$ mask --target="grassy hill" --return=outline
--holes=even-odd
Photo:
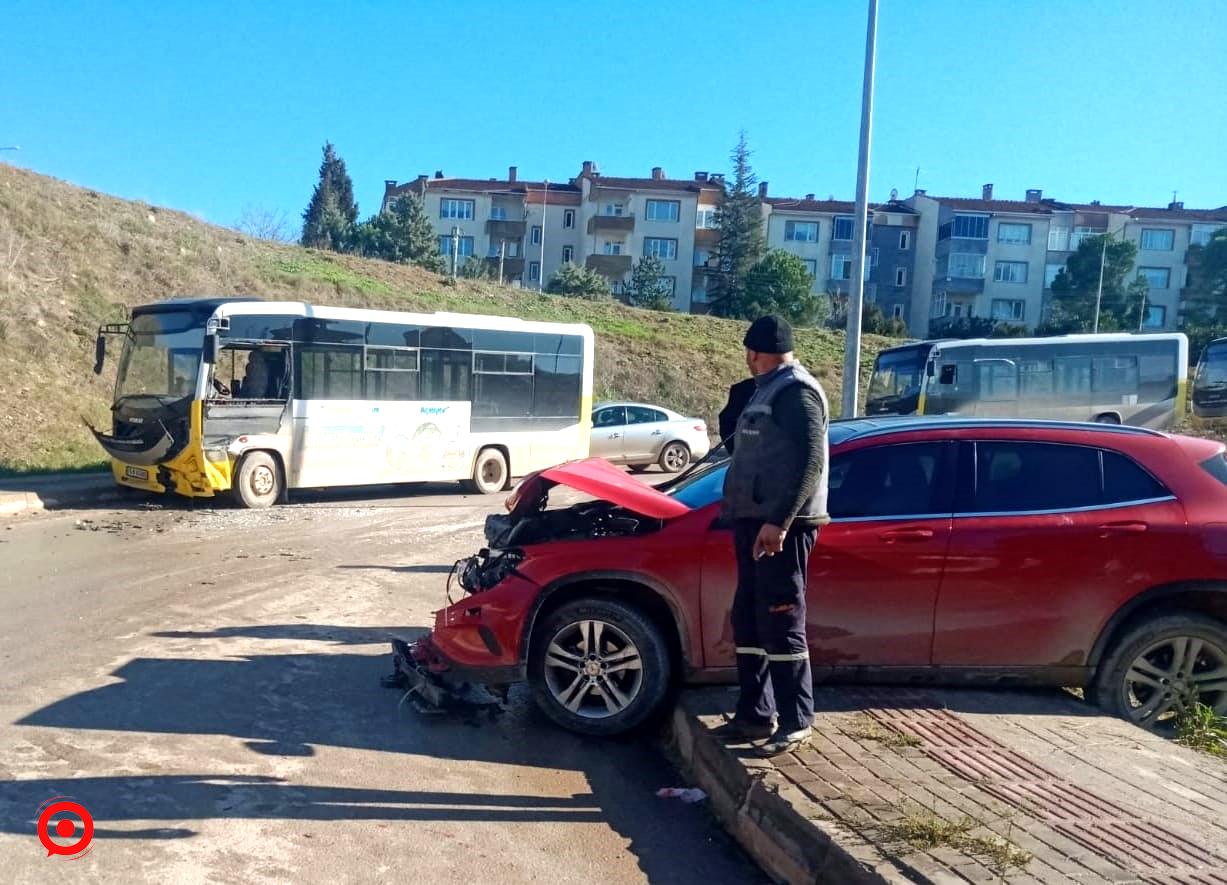
[[[130,306],[177,296],[240,295],[323,304],[423,311],[442,310],[588,323],[596,332],[596,398],[627,398],[655,402],[714,422],[728,385],[745,375],[740,340],[745,324],[714,318],[636,310],[612,301],[598,303],[538,294],[493,284],[452,281],[412,267],[333,254],[254,239],[171,210],[115,198],[0,163],[0,472],[78,468],[100,462],[102,454],[80,419],[109,427],[108,407],[114,381],[114,358],[100,378],[92,375],[93,341],[100,322],[121,320]],[[837,407],[842,376],[843,335],[823,330],[798,331],[798,355],[822,381]],[[886,340],[869,338],[864,349],[865,367]]]

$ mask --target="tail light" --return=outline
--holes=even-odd
[[[707,429],[705,424],[699,423],[694,426],[694,430],[701,432],[706,432]]]

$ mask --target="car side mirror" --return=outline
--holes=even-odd
[[[935,374],[933,361],[929,360],[926,364],[926,377],[930,378],[934,377]]]
[[[217,364],[220,354],[220,340],[216,334],[210,334],[205,336],[204,346],[206,361],[212,364]]]
[[[94,374],[100,376],[105,359],[106,345],[106,339],[104,334],[99,333],[96,339]]]

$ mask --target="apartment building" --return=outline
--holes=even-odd
[[[888,202],[871,205],[866,260],[866,298],[890,316],[901,318],[916,335],[926,335],[931,319],[983,317],[1033,328],[1044,320],[1054,278],[1083,238],[1103,234],[1131,239],[1139,246],[1136,272],[1150,282],[1143,327],[1156,330],[1176,327],[1188,274],[1188,249],[1227,224],[1227,206],[1209,210],[1186,209],[1175,200],[1165,208],[1061,202],[1029,189],[1021,200],[999,199],[987,183],[978,198],[930,196],[922,189],[902,201],[893,191]],[[504,179],[464,179],[422,175],[407,184],[386,181],[383,207],[409,191],[422,197],[439,239],[441,253],[461,264],[474,254],[501,268],[505,282],[532,288],[542,287],[565,262],[583,265],[608,277],[615,293],[622,292],[639,257],[655,254],[666,265],[666,284],[679,311],[708,312],[719,236],[715,220],[725,184],[721,175],[698,171],[689,179],[670,179],[659,166],[644,178],[604,176],[593,161],[584,161],[577,176],[561,182],[521,181],[513,165]],[[766,182],[759,187],[766,244],[797,254],[814,276],[814,293],[837,295],[847,293],[851,275],[854,203],[831,198],[770,196]]]

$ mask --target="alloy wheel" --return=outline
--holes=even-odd
[[[678,472],[684,468],[689,460],[686,450],[680,444],[672,444],[664,451],[664,465],[666,469],[671,472]]]
[[[1154,642],[1137,656],[1126,671],[1122,688],[1130,720],[1142,727],[1161,732],[1174,732],[1180,715],[1196,702],[1201,702],[1221,715],[1227,715],[1227,648],[1209,640],[1193,636],[1173,636]]]
[[[599,620],[580,620],[559,629],[547,646],[544,664],[546,684],[555,701],[573,714],[587,718],[606,718],[622,712],[634,701],[643,683],[643,663],[640,650],[625,632],[612,624]]]

